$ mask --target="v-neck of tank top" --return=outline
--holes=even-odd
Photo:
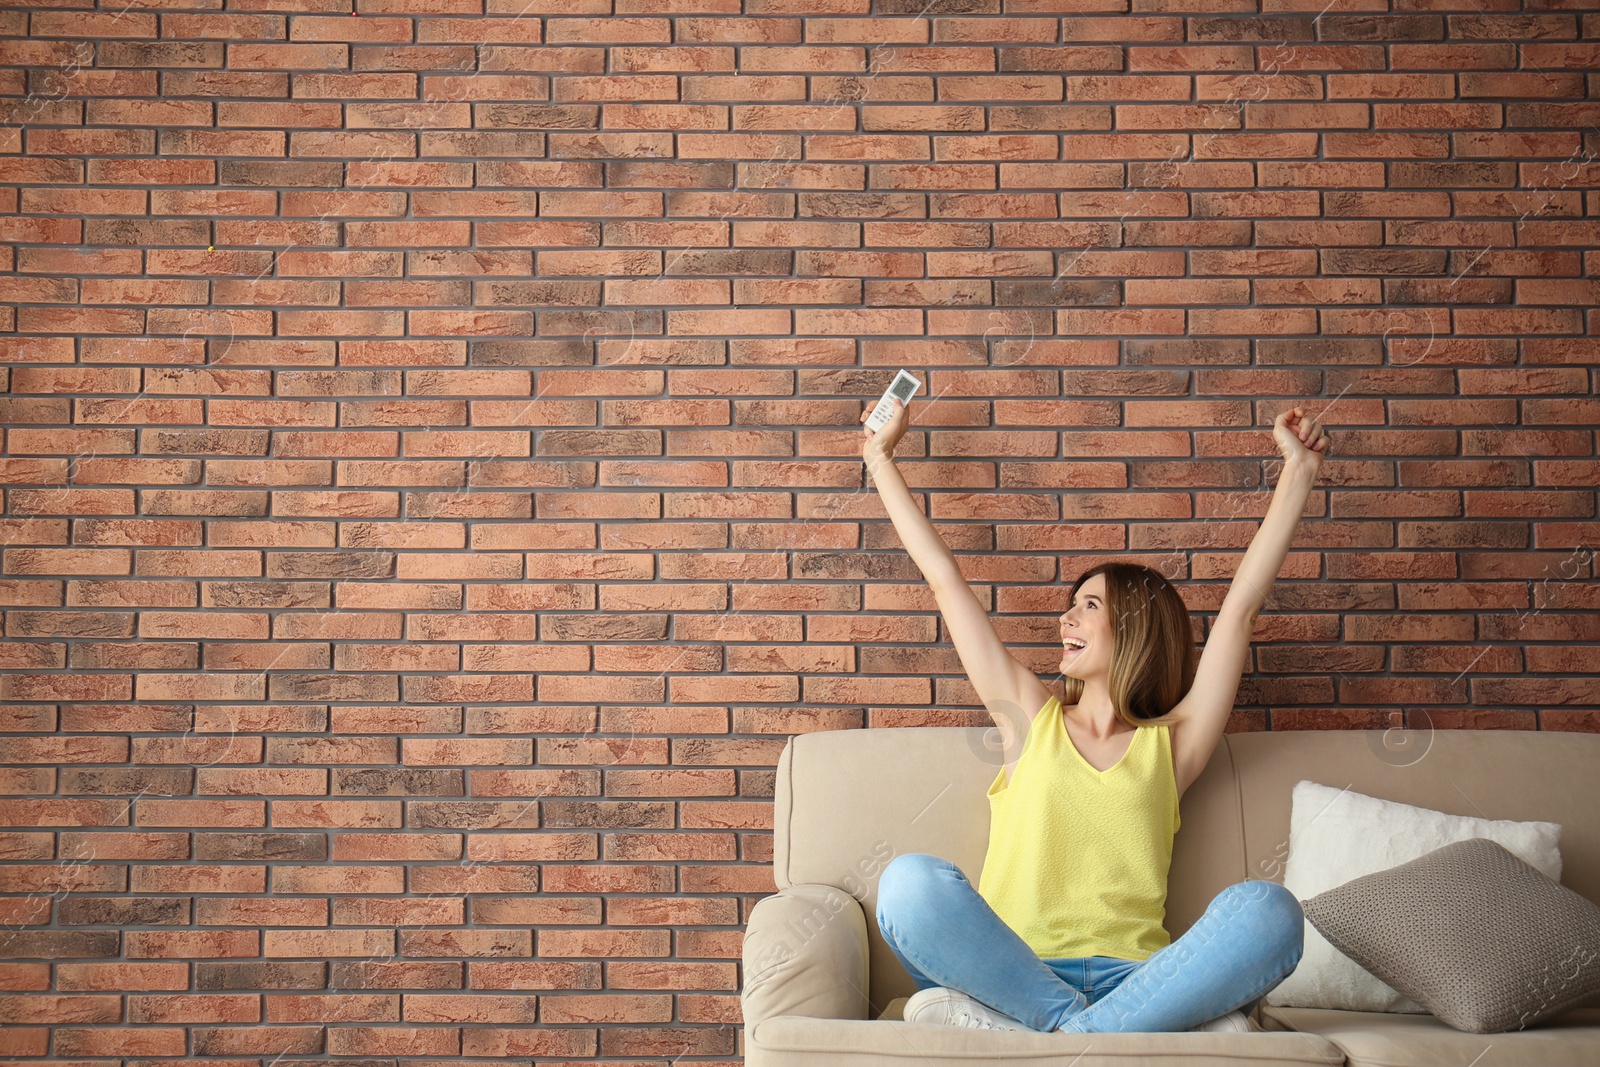
[[[1111,767],[1101,770],[1092,765],[1079,749],[1073,740],[1067,722],[1064,707],[1061,712],[1061,725],[1068,744],[1074,754],[1087,769],[1098,776],[1103,776],[1111,773],[1126,762],[1133,745],[1138,739],[1139,728],[1124,732],[1133,734],[1123,754]]]

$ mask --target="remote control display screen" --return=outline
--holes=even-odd
[[[907,405],[914,394],[917,386],[915,381],[908,377],[901,377],[893,384],[891,389],[892,395],[899,399]]]

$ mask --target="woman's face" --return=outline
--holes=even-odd
[[[1105,596],[1105,574],[1096,574],[1082,583],[1075,592],[1071,606],[1059,619],[1063,647],[1061,667],[1063,673],[1081,679],[1109,673],[1112,648],[1112,636]]]

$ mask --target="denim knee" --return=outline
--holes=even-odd
[[[884,915],[905,915],[912,913],[922,901],[936,873],[946,862],[938,857],[921,853],[905,853],[897,856],[886,865],[879,879],[876,912],[881,928]]]
[[[1303,952],[1304,929],[1306,920],[1302,906],[1293,893],[1281,884],[1267,880],[1250,880],[1228,887],[1227,891],[1243,898],[1262,939],[1291,949],[1294,961],[1298,962]]]
[[[1299,959],[1303,951],[1304,928],[1307,920],[1301,904],[1292,891],[1277,883],[1269,883],[1272,887],[1271,892],[1275,914],[1283,928],[1282,933],[1286,943],[1293,947],[1295,959]]]

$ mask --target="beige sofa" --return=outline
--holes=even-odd
[[[1140,1067],[1147,1064],[1349,1065],[1356,1067],[1595,1067],[1600,1064],[1600,996],[1526,1031],[1481,1035],[1455,1030],[1433,1016],[1258,1006],[1262,1032],[1081,1034],[983,1031],[903,1020],[900,1009],[915,987],[880,935],[875,922],[877,875],[899,853],[925,852],[954,861],[977,885],[988,838],[986,791],[998,768],[998,754],[985,747],[987,728],[925,727],[818,732],[792,737],[781,756],[775,784],[774,863],[777,892],[756,902],[744,939],[743,1054],[749,1067],[978,1064]],[[1302,779],[1455,814],[1493,819],[1548,820],[1561,823],[1562,884],[1600,902],[1600,735],[1523,731],[1340,731],[1250,732],[1225,735],[1202,777],[1184,794],[1170,877],[1166,926],[1174,939],[1187,930],[1221,888],[1253,877],[1284,881],[1293,784]]]

